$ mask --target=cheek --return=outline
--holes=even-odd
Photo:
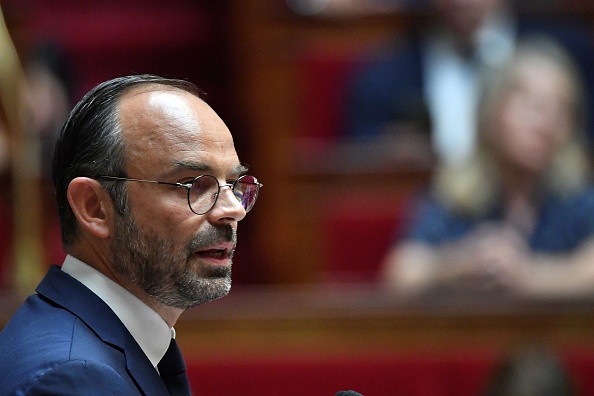
[[[513,131],[516,127],[514,124],[514,119],[503,109],[499,109],[499,111],[493,113],[493,115],[485,126],[484,138],[487,145],[493,150],[497,152],[502,151],[512,135],[513,135]]]
[[[503,136],[507,138],[513,138],[522,128],[526,121],[526,114],[522,110],[520,104],[516,103],[518,101],[509,100],[507,105],[503,106],[502,107],[497,115],[495,123]]]
[[[134,194],[129,194],[131,207],[133,214],[138,226],[161,234],[165,237],[170,234],[174,235],[176,231],[191,215],[195,216],[190,210],[185,197],[179,197],[155,194],[155,191],[138,191]]]
[[[512,106],[515,102],[511,101],[509,106],[504,106],[498,114],[493,125],[495,132],[491,143],[506,153],[513,153],[524,150],[527,145],[531,145],[531,141],[535,138],[535,130],[534,120],[531,120],[525,112],[520,107]]]

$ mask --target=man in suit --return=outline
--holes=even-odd
[[[579,66],[585,84],[586,102],[591,102],[594,97],[593,49],[590,29],[575,21],[559,18],[540,18],[514,12],[509,0],[430,0],[429,22],[415,24],[420,28],[413,31],[411,35],[393,45],[381,49],[355,77],[349,89],[345,113],[346,135],[364,141],[380,136],[407,136],[400,132],[412,130],[429,134],[431,138],[431,149],[441,163],[456,165],[471,156],[476,148],[476,117],[482,82],[491,72],[503,66],[512,54],[518,38],[542,34],[556,40],[566,47]],[[590,143],[594,142],[594,107],[590,106],[587,122]]]
[[[147,75],[121,77],[98,85],[75,106],[63,128],[55,150],[53,170],[64,247],[68,255],[61,267],[53,266],[37,288],[0,333],[0,395],[189,395],[190,391],[183,362],[175,341],[174,325],[184,310],[227,295],[231,286],[231,267],[238,223],[253,206],[261,185],[238,159],[230,131],[214,111],[200,98],[198,90],[188,82]]]

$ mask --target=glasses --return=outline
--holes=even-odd
[[[129,181],[144,182],[168,185],[187,189],[187,196],[188,204],[192,212],[198,215],[203,215],[210,211],[214,206],[223,187],[230,187],[235,197],[241,204],[247,213],[252,209],[258,196],[259,190],[263,185],[253,176],[248,175],[244,175],[232,182],[219,185],[218,181],[214,176],[208,175],[201,175],[188,182],[182,182],[172,183],[159,181],[110,176],[99,176],[98,179],[105,179],[123,181]]]

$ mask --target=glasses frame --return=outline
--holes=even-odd
[[[222,184],[218,184],[218,179],[211,175],[200,175],[187,182],[174,182],[176,183],[153,180],[130,178],[126,177],[108,176],[98,176],[97,179],[103,179],[121,181],[126,181],[143,182],[180,187],[187,190],[187,200],[190,210],[197,215],[203,215],[207,213],[215,206],[220,194],[221,188],[229,187],[241,204],[241,200],[235,194],[235,187],[246,177],[252,177],[256,182],[243,182],[243,183],[255,185],[257,186],[253,204],[248,208],[244,208],[247,214],[252,209],[258,197],[259,189],[264,185],[259,182],[256,177],[249,175],[243,175],[232,182]],[[201,213],[196,212],[192,207],[190,199],[191,190],[196,181],[204,177],[210,177],[215,179],[218,189],[216,193],[212,204],[208,209]]]

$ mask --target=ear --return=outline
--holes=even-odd
[[[69,203],[82,229],[86,230],[95,236],[101,239],[105,239],[109,238],[111,234],[110,227],[113,210],[113,204],[109,195],[101,186],[99,182],[93,179],[84,177],[79,177],[72,180],[68,186],[67,197]]]

